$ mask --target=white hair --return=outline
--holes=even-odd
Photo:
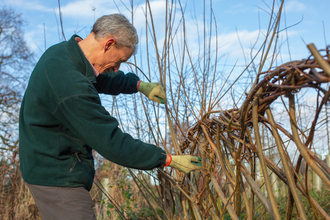
[[[123,46],[133,48],[135,53],[136,47],[138,43],[138,36],[135,28],[128,20],[124,15],[120,14],[112,14],[110,15],[105,15],[97,19],[98,20],[94,23],[92,31],[95,35],[97,39],[99,38],[103,38],[110,35],[112,37],[116,40],[117,47],[119,47]]]

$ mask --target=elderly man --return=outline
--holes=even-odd
[[[19,125],[20,146],[20,166],[23,177],[27,184],[44,219],[95,219],[92,207],[92,201],[88,192],[92,187],[95,170],[92,154],[92,148],[109,160],[120,165],[132,168],[146,170],[168,165],[186,173],[199,168],[201,162],[198,157],[188,155],[178,156],[167,155],[164,150],[152,144],[144,143],[119,130],[117,120],[110,115],[102,105],[98,93],[117,95],[121,93],[130,94],[140,91],[150,99],[160,103],[167,100],[163,89],[159,83],[147,83],[140,81],[138,77],[132,73],[125,74],[118,70],[121,63],[127,61],[135,51],[138,37],[135,29],[123,15],[114,14],[101,17],[96,21],[90,34],[84,40],[75,34],[69,40],[50,47],[42,56],[33,70],[21,105]]]

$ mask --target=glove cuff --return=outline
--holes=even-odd
[[[166,155],[170,157],[170,161],[165,165],[165,167],[169,165],[170,165],[170,164],[172,161],[172,156],[169,154]]]
[[[139,87],[141,83],[142,80],[140,80],[139,82],[138,80],[137,87],[137,91],[139,91]]]

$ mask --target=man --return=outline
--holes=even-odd
[[[90,34],[84,40],[75,35],[69,40],[50,47],[42,56],[33,70],[21,105],[19,125],[20,145],[20,166],[23,178],[26,182],[44,219],[95,219],[92,207],[92,201],[88,192],[92,187],[95,170],[92,154],[92,148],[109,160],[120,165],[132,168],[146,170],[168,165],[186,173],[199,168],[200,161],[198,157],[188,155],[180,156],[167,155],[162,149],[154,145],[145,143],[133,138],[119,129],[117,120],[109,115],[101,103],[98,93],[117,95],[121,93],[130,94],[140,91],[150,99],[156,102],[166,101],[165,93],[159,83],[147,83],[140,81],[138,77],[132,73],[125,74],[118,70],[121,63],[127,61],[135,51],[138,37],[135,29],[125,17],[119,14],[115,14],[101,17],[96,21]]]

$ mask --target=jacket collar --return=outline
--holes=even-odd
[[[82,39],[81,37],[77,35],[74,35],[67,41],[66,50],[71,58],[77,65],[82,73],[83,74],[84,74],[86,78],[88,78],[91,82],[95,82],[96,80],[92,67],[90,63],[85,56],[83,52],[77,42],[75,38],[78,37]]]

